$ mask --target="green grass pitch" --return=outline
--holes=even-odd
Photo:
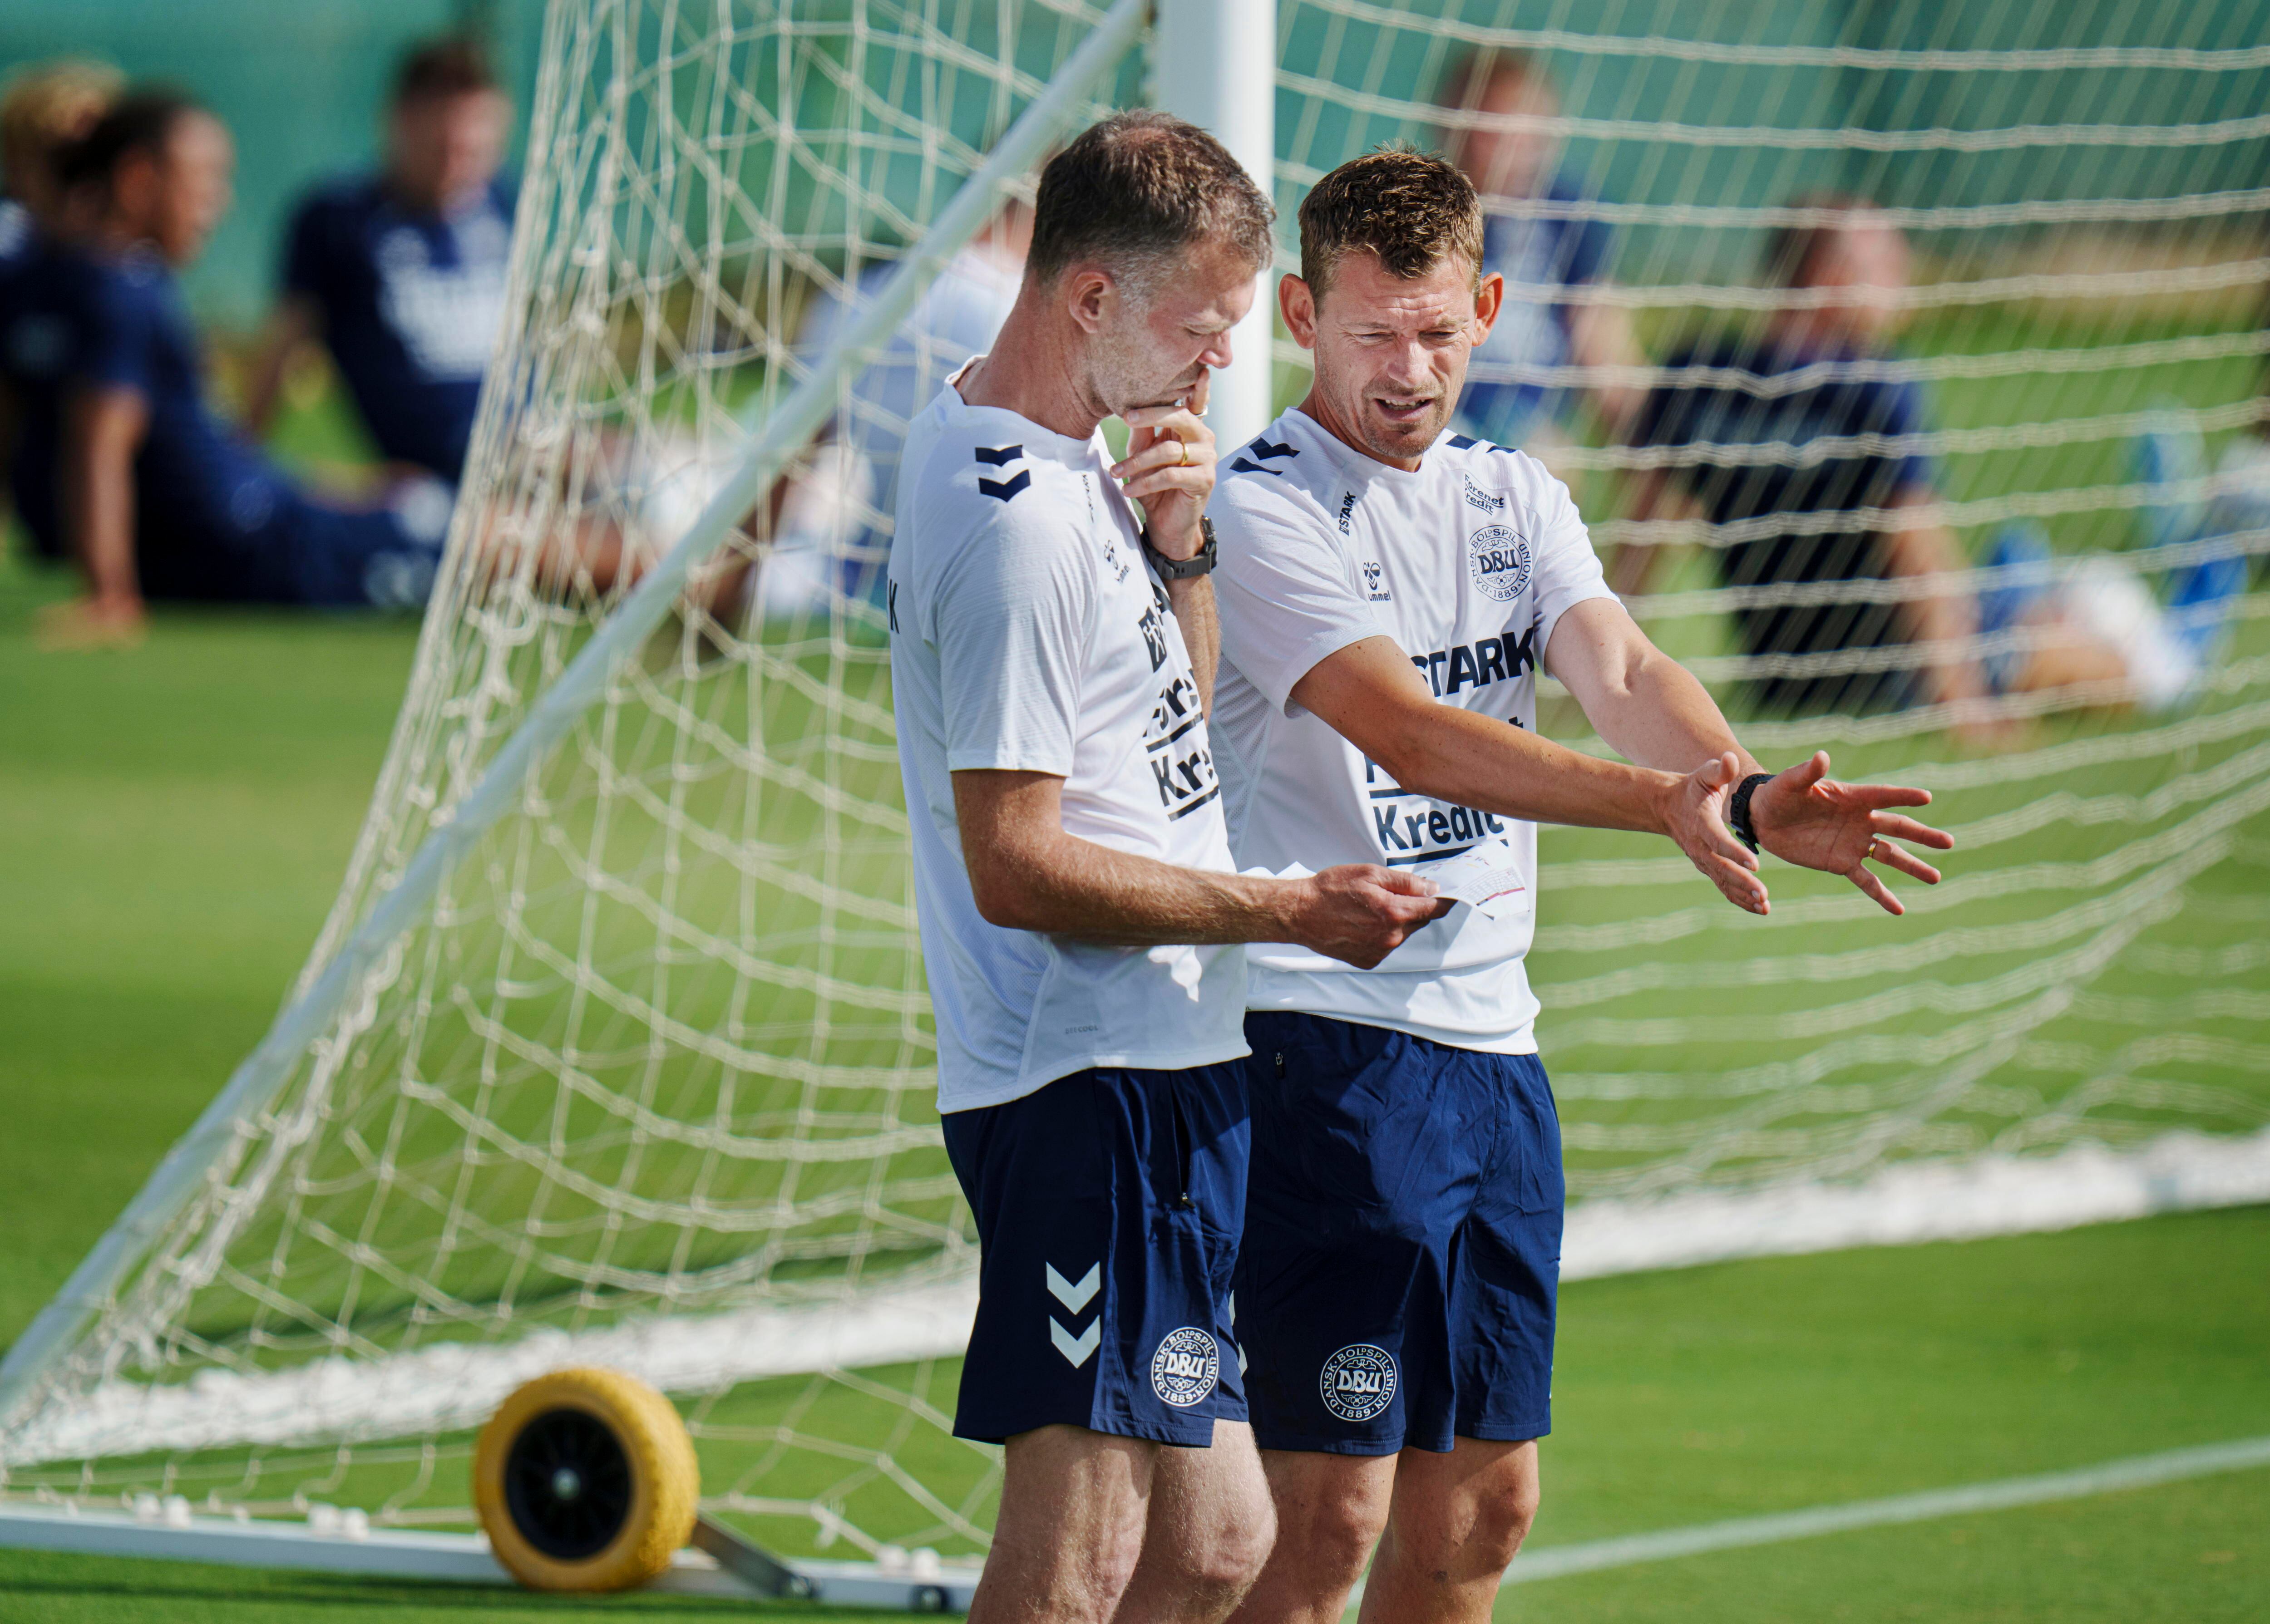
[[[0,1153],[0,1339],[19,1332],[264,1027],[331,897],[408,671],[413,634],[407,625],[247,615],[161,615],[145,648],[121,656],[48,656],[31,647],[30,616],[56,585],[14,568],[0,579],[0,823],[11,836],[0,892],[0,1033],[11,1116]],[[1994,1242],[1741,1264],[1571,1285],[1537,1546],[2084,1465],[2125,1455],[2270,1433],[2270,1211],[2247,1210]],[[1506,1618],[2198,1620],[2257,1619],[2270,1608],[2270,1472],[2252,1472],[2118,1496],[1642,1566],[1509,1591]],[[178,1565],[0,1553],[0,1620],[441,1619],[501,1608],[506,1616],[711,1614],[718,1605],[655,1598],[589,1604]]]
[[[62,583],[0,561],[0,1069],[10,1109],[0,1164],[0,1345],[19,1333],[267,1025],[333,895],[408,674],[415,631],[407,623],[250,614],[160,614],[147,646],[129,655],[65,657],[33,648],[31,617]],[[2121,1457],[2270,1432],[2270,1210],[2246,1210],[1993,1242],[1747,1263],[1569,1286],[1537,1547],[2083,1465]],[[2238,1620],[2270,1617],[2270,1470],[2044,1508],[1930,1522],[1565,1578],[1508,1591],[1500,1617],[1613,1620]],[[0,1620],[312,1620],[717,1615],[727,1606],[652,1598],[588,1602],[177,1565],[0,1552]],[[286,427],[286,449],[306,459],[352,460],[330,412]],[[2076,464],[2043,483],[2088,483],[2118,471]],[[2119,386],[2141,398],[2176,380],[2133,377]],[[1976,470],[1955,468],[1949,488],[1975,496]],[[767,1394],[749,1389],[730,1403],[761,1411]],[[2188,379],[2220,399],[2234,381]],[[2256,1094],[2262,1079],[2221,1079]]]

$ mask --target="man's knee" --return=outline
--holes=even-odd
[[[1287,1559],[1296,1559],[1301,1570],[1319,1581],[1350,1586],[1361,1576],[1384,1527],[1386,1508],[1385,1500],[1361,1494],[1319,1495],[1297,1506],[1279,1507],[1279,1539]]]
[[[1460,1583],[1490,1572],[1502,1572],[1518,1552],[1532,1525],[1541,1502],[1541,1486],[1533,1449],[1520,1448],[1485,1468],[1432,1485],[1431,1489],[1398,1495],[1393,1532],[1400,1561]]]
[[[1265,1493],[1222,1518],[1195,1557],[1193,1577],[1204,1585],[1229,1594],[1242,1595],[1259,1578],[1278,1539],[1278,1521]]]
[[[1506,1484],[1495,1485],[1478,1499],[1469,1543],[1480,1559],[1501,1568],[1511,1562],[1532,1529],[1541,1502],[1541,1485],[1533,1472]]]

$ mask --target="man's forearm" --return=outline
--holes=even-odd
[[[1666,808],[1684,774],[1656,769],[1654,763],[1633,766],[1587,755],[1510,724],[1452,706],[1436,705],[1410,733],[1407,745],[1386,765],[1402,789],[1439,800],[1529,821],[1656,833],[1665,827]]]
[[[289,296],[271,318],[249,374],[244,404],[244,419],[247,431],[256,438],[265,436],[276,412],[285,374],[297,352],[315,337],[319,325],[310,304],[303,296]]]
[[[1744,776],[1764,769],[1740,743],[1722,713],[1701,682],[1676,661],[1652,650],[1628,673],[1620,701],[1599,708],[1600,715],[1588,715],[1606,742],[1632,761],[1681,773],[1690,772],[1705,761],[1732,750],[1738,756]]]
[[[1181,630],[1191,661],[1204,710],[1210,716],[1219,658],[1220,635],[1215,595],[1210,575],[1167,582],[1169,603]]]
[[[1005,865],[1016,875],[1013,900],[996,896],[986,916],[997,924],[1112,945],[1206,945],[1290,939],[1297,886],[1287,881],[1187,869],[1114,849],[1059,831],[1037,834]]]
[[[135,516],[133,462],[146,417],[139,401],[113,397],[82,402],[73,415],[70,497],[74,546],[92,597],[108,602],[126,603],[139,597],[134,549]]]

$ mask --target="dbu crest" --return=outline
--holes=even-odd
[[[1492,525],[1469,537],[1468,550],[1470,570],[1475,584],[1485,596],[1498,603],[1509,602],[1517,597],[1528,583],[1532,569],[1532,554],[1525,540],[1515,531],[1502,525]]]
[[[1376,1345],[1358,1344],[1341,1348],[1325,1361],[1320,1376],[1320,1396],[1327,1410],[1342,1421],[1361,1422],[1374,1419],[1388,1408],[1397,1388],[1397,1367],[1391,1355]]]
[[[1169,1331],[1161,1340],[1152,1361],[1151,1378],[1154,1390],[1163,1402],[1179,1408],[1187,1408],[1201,1402],[1214,1390],[1220,1371],[1220,1347],[1213,1336],[1201,1329],[1186,1326]]]

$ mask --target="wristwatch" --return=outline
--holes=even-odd
[[[1187,560],[1168,560],[1151,545],[1146,526],[1142,539],[1144,551],[1153,567],[1162,579],[1169,581],[1187,580],[1207,575],[1214,569],[1217,560],[1217,539],[1210,518],[1202,515],[1199,522],[1203,539],[1200,550]]]
[[[1760,843],[1754,830],[1751,815],[1751,801],[1758,788],[1771,780],[1772,774],[1758,773],[1746,777],[1730,797],[1726,820],[1734,835],[1754,854],[1759,852]]]

